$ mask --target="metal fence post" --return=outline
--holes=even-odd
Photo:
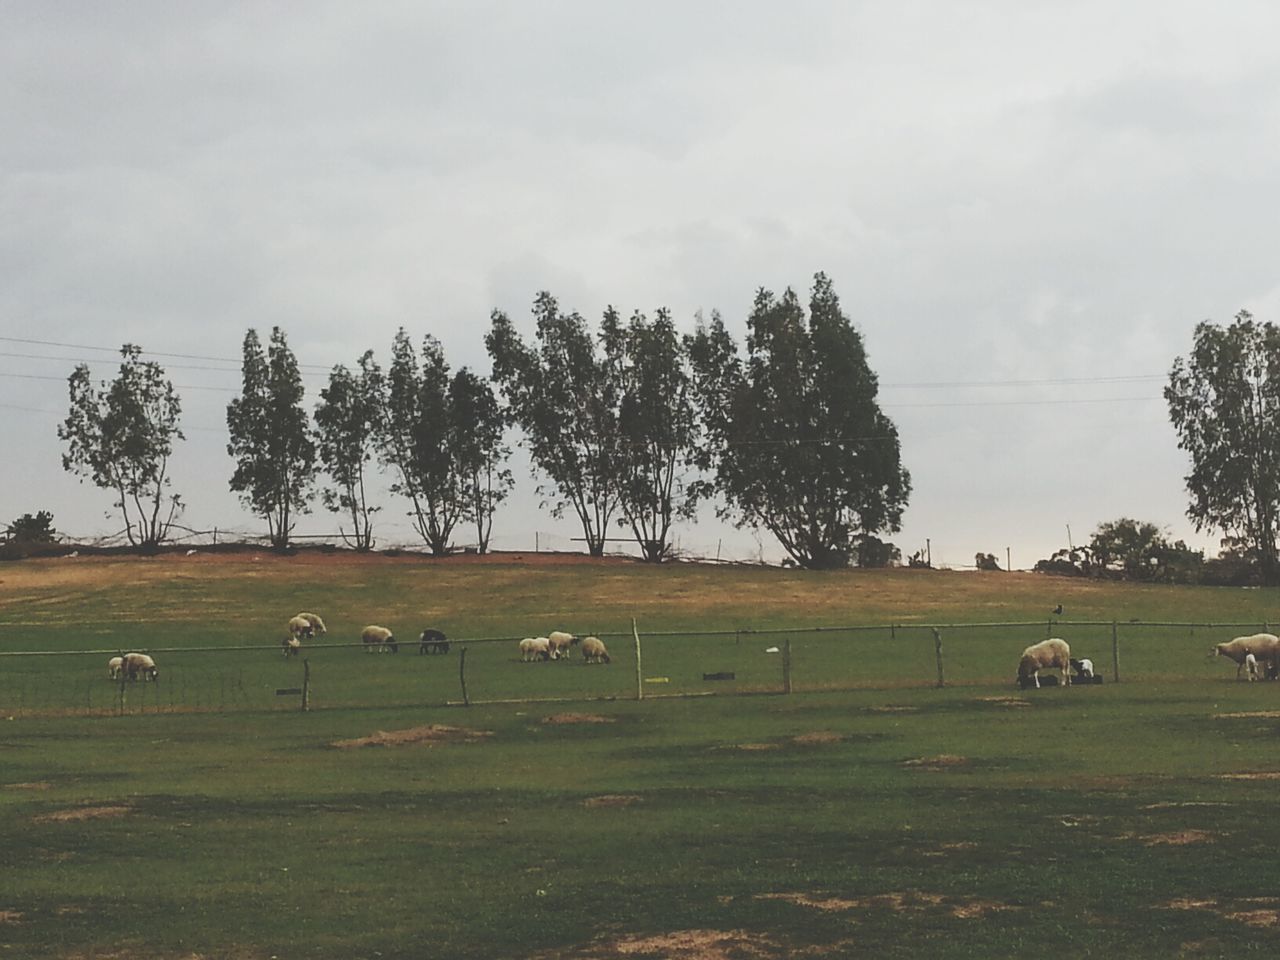
[[[934,636],[936,662],[937,666],[937,686],[940,688],[945,686],[941,634],[939,629],[935,627],[932,631]]]
[[[792,694],[791,659],[791,640],[789,636],[784,640],[783,659],[783,683],[784,693],[788,694]]]
[[[304,664],[304,673],[301,706],[302,712],[309,712],[310,708],[310,671],[309,658],[305,658],[303,662]]]
[[[459,676],[463,702],[464,706],[469,706],[469,700],[466,683],[465,674],[465,665],[467,650],[465,645],[460,648],[459,665]]]
[[[636,676],[637,689],[636,700],[643,700],[643,676],[641,660],[641,643],[635,618],[633,618],[632,623],[635,648]]]
[[[1112,625],[1113,671],[1113,681],[1118,683],[1120,679],[1119,670],[1119,656],[1118,633],[1117,622],[1113,620]]]

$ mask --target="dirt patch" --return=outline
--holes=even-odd
[[[1241,712],[1217,714],[1213,715],[1217,719],[1252,719],[1256,718],[1267,719],[1280,719],[1280,711],[1254,711],[1250,712]]]
[[[918,712],[919,708],[911,706],[903,706],[886,705],[882,706],[874,706],[866,708],[866,711],[872,713],[899,713]]]
[[[1218,779],[1230,780],[1257,781],[1280,780],[1280,772],[1270,771],[1258,772],[1227,774],[1218,775]]]
[[[974,842],[964,841],[953,842],[945,843],[936,849],[925,851],[923,855],[926,857],[944,857],[953,853],[967,851],[977,849],[978,844]]]
[[[0,910],[0,925],[15,925],[23,922],[24,916],[18,911]]]
[[[602,795],[588,798],[583,801],[583,805],[587,807],[604,807],[629,806],[642,802],[642,797],[635,795],[622,795],[613,794],[609,795]]]
[[[840,912],[871,909],[886,909],[899,913],[917,912],[927,910],[941,911],[957,919],[978,919],[992,913],[1020,909],[1015,906],[996,901],[961,897],[950,897],[934,893],[914,891],[910,892],[895,892],[851,899],[822,897],[801,893],[778,893],[757,895],[755,899],[766,900],[779,900],[808,908],[829,912]]]
[[[932,757],[916,758],[903,761],[902,765],[908,767],[931,770],[961,767],[968,765],[970,761],[966,757],[954,755],[939,755]]]
[[[540,722],[545,725],[601,724],[616,723],[616,718],[593,714],[567,712],[546,716]]]
[[[611,960],[618,957],[661,957],[665,960],[772,960],[801,955],[809,951],[798,951],[766,934],[737,930],[692,929],[647,936],[630,935],[587,945],[581,948],[536,954],[534,960],[551,960],[558,957],[567,960]]]
[[[1265,929],[1280,927],[1280,901],[1275,898],[1247,898],[1236,901],[1225,902],[1214,899],[1177,898],[1161,906],[1165,909],[1180,910],[1201,910],[1213,912],[1225,918],[1254,928]]]
[[[1185,830],[1165,834],[1143,835],[1135,835],[1122,838],[1127,839],[1137,839],[1147,846],[1180,846],[1212,842],[1216,841],[1216,836],[1210,832],[1198,830]]]
[[[110,819],[125,816],[132,812],[130,807],[121,805],[107,806],[83,807],[39,815],[33,818],[34,822],[40,823],[53,822],[77,822],[102,819]]]
[[[978,702],[991,704],[1008,708],[1014,708],[1027,707],[1031,706],[1030,700],[1008,696],[996,696],[994,697],[982,697],[978,698]]]
[[[791,738],[792,742],[798,745],[814,745],[839,743],[844,739],[843,735],[837,733],[826,731],[817,731],[797,735]]]
[[[743,744],[730,745],[722,749],[729,749],[753,752],[771,751],[781,749],[781,745],[777,743],[745,743]]]
[[[493,736],[492,731],[484,731],[444,725],[428,725],[395,731],[378,731],[367,737],[335,741],[330,745],[341,749],[377,746],[399,746],[415,744],[458,743],[470,743]]]
[[[35,782],[30,782],[6,784],[4,788],[15,790],[40,791],[46,791],[52,789],[53,784],[46,781],[39,781]]]

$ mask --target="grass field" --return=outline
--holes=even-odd
[[[898,571],[826,574],[529,558],[439,563],[407,558],[260,557],[25,562],[0,568],[0,652],[276,644],[288,615],[308,607],[324,614],[333,639],[352,640],[366,622],[385,622],[403,636],[433,624],[458,637],[519,636],[556,628],[626,634],[633,618],[652,633],[900,623],[898,634],[809,634],[795,640],[796,694],[634,700],[634,665],[516,664],[507,646],[472,648],[493,691],[619,699],[442,707],[455,692],[457,657],[386,656],[336,648],[311,651],[317,709],[305,715],[259,694],[300,669],[267,649],[238,652],[239,694],[225,654],[168,654],[151,709],[94,716],[60,699],[88,684],[112,691],[101,657],[0,658],[0,796],[0,956],[43,958],[665,957],[711,960],[794,957],[1261,957],[1280,951],[1279,826],[1271,812],[1280,771],[1280,683],[1236,684],[1232,665],[1203,657],[1214,629],[1138,632],[1126,642],[1121,684],[1021,692],[1010,682],[1018,651],[1037,636],[979,628],[945,635],[958,683],[933,688],[932,641],[912,624],[1042,620],[1057,602],[1078,620],[1265,624],[1277,616],[1274,592],[1098,585],[1030,576]],[[767,633],[646,643],[645,673],[760,668],[760,687],[773,688],[777,663],[760,652]],[[167,706],[160,697],[184,675],[210,702]],[[1110,629],[1062,630],[1074,644],[1110,649]],[[222,676],[221,703],[208,682]]]

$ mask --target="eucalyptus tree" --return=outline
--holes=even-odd
[[[229,486],[249,508],[266,519],[273,548],[287,550],[297,514],[307,512],[314,481],[313,471],[316,451],[306,410],[303,406],[305,392],[298,366],[283,331],[275,326],[265,353],[256,331],[250,327],[243,341],[242,394],[227,406],[228,451],[237,463]]]
[[[1198,530],[1217,529],[1239,544],[1257,562],[1264,584],[1280,584],[1280,556],[1276,547],[1280,521],[1280,428],[1280,330],[1270,322],[1257,323],[1247,311],[1240,311],[1226,328],[1206,321],[1195,326],[1193,347],[1187,358],[1176,358],[1164,393],[1180,447],[1191,457],[1191,472],[1184,478],[1191,501],[1186,513]]]
[[[58,428],[58,436],[68,444],[62,459],[64,469],[114,494],[113,506],[120,511],[130,545],[153,549],[166,539],[171,526],[183,507],[179,496],[170,492],[169,462],[175,440],[185,439],[179,426],[181,404],[172,384],[158,363],[143,360],[141,347],[126,343],[120,350],[122,360],[115,380],[94,386],[88,366],[80,363],[68,379],[70,406],[68,417]]]
[[[602,556],[610,523],[619,507],[623,462],[618,413],[621,392],[609,360],[597,355],[596,346],[585,320],[577,313],[563,313],[553,295],[544,291],[537,295],[533,307],[536,329],[537,348],[526,345],[505,313],[494,310],[485,343],[493,363],[493,379],[501,390],[513,420],[522,430],[532,461],[550,482],[538,484],[538,493],[552,499],[552,515],[559,517],[570,507],[579,519],[591,556]]]
[[[314,412],[319,458],[335,485],[321,489],[322,500],[329,511],[345,514],[351,521],[352,531],[350,535],[340,527],[339,531],[345,542],[362,552],[370,551],[374,542],[371,516],[381,508],[370,503],[366,486],[366,466],[374,459],[382,409],[383,376],[370,350],[360,357],[358,374],[339,364],[331,370],[328,386],[320,391],[321,400]]]
[[[618,428],[621,441],[619,488],[620,514],[630,527],[646,561],[659,562],[671,556],[670,531],[675,519],[692,520],[704,485],[688,479],[700,435],[686,347],[666,308],[658,310],[652,321],[637,311],[624,328],[615,309],[606,310],[602,325],[601,340],[619,386]]]
[[[388,370],[378,446],[382,460],[396,472],[390,489],[410,500],[413,526],[435,556],[448,554],[454,528],[466,516],[467,490],[454,464],[455,439],[449,408],[450,372],[439,340],[429,335],[423,338],[421,361],[406,331],[402,327],[393,339],[391,364]]]
[[[859,556],[861,545],[882,532],[897,532],[910,492],[910,475],[901,463],[898,430],[877,404],[878,381],[867,359],[863,338],[843,312],[829,278],[816,274],[807,311],[791,288],[780,297],[760,288],[747,321],[748,333],[744,360],[718,313],[688,340],[697,398],[708,440],[699,462],[714,473],[714,486],[725,502],[719,514],[741,526],[764,527],[776,537],[793,560],[807,568],[843,567]]]
[[[465,487],[465,517],[475,526],[478,553],[488,553],[494,515],[498,506],[507,498],[514,484],[512,473],[505,465],[511,450],[503,443],[508,421],[488,381],[463,367],[451,380],[449,392],[449,406],[454,438],[453,453],[455,467]]]

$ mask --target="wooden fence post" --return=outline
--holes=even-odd
[[[304,673],[302,694],[301,709],[304,712],[308,712],[310,708],[310,670],[309,659],[304,659]]]
[[[789,636],[784,640],[783,659],[783,681],[784,693],[788,694],[792,694],[791,661],[791,640]]]
[[[942,640],[940,631],[936,626],[933,631],[935,646],[935,652],[937,668],[937,686],[940,688],[945,686],[942,647]]]
[[[1118,633],[1117,622],[1113,620],[1112,625],[1113,678],[1113,681],[1118,683],[1120,679],[1119,672],[1119,656]]]
[[[634,617],[632,622],[635,647],[636,674],[637,690],[636,700],[643,700],[643,675],[641,659],[641,643],[635,618]]]
[[[466,645],[460,647],[459,666],[459,675],[463,701],[464,706],[469,706],[469,699],[467,691],[465,676],[465,663],[467,651]]]

